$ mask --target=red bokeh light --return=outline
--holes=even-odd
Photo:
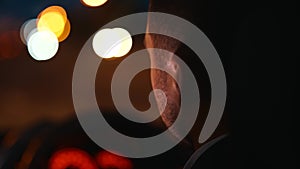
[[[132,169],[133,167],[133,165],[131,161],[127,158],[116,155],[105,151],[104,151],[97,153],[96,159],[98,164],[101,169],[112,169],[110,168],[119,169]]]
[[[93,160],[91,156],[84,151],[83,151],[79,149],[71,148],[67,148],[69,149],[63,149],[58,151],[53,154],[49,162],[49,169],[65,169],[69,168],[84,169],[98,169],[98,168],[96,164]]]

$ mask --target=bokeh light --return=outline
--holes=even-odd
[[[103,29],[97,32],[94,37],[93,40],[92,45],[94,50],[97,55],[103,58],[121,57],[125,55],[129,52],[132,47],[132,38],[128,31],[124,29],[120,28],[115,28],[113,29]]]
[[[114,56],[116,57],[121,57],[125,55],[131,50],[132,46],[133,43],[132,38],[130,34],[127,30],[120,28],[115,28],[112,30],[116,31],[119,35],[121,43],[117,44],[119,45],[118,49],[119,49],[118,53]]]
[[[132,161],[127,158],[116,155],[105,151],[101,151],[103,152],[98,153],[96,157],[97,162],[100,168],[103,169],[112,169],[110,168],[119,169],[132,169],[133,167]]]
[[[119,50],[117,47],[119,47],[119,45],[116,45],[118,41],[119,37],[112,29],[102,29],[96,33],[93,39],[93,44],[92,42],[93,48],[94,50],[97,55],[103,58],[110,58],[117,54]]]
[[[82,3],[87,6],[92,7],[97,7],[102,5],[108,1],[109,0],[81,0]]]
[[[58,39],[57,38],[53,32],[46,30],[42,30],[44,31],[35,31],[30,37],[28,41],[28,51],[31,56],[36,60],[41,61],[48,60],[55,56],[56,52],[57,53],[59,45]]]
[[[51,6],[49,7],[48,7],[41,12],[38,16],[37,18],[40,19],[41,17],[47,13],[55,12],[60,14],[63,18],[66,23],[67,18],[67,14],[65,10],[60,6]]]
[[[37,19],[29,19],[31,20],[27,20],[21,27],[20,32],[20,36],[22,41],[26,46],[27,44],[27,42],[29,38],[29,34],[35,29],[37,28],[36,23],[37,23]]]
[[[69,20],[68,19],[67,14],[64,8],[60,6],[50,6],[42,11],[38,16],[37,23],[37,27],[39,31],[47,29],[53,32],[57,37],[59,41],[60,42],[64,41],[68,36],[70,32],[71,28],[71,25]]]
[[[79,149],[71,148],[67,148],[69,149],[63,149],[58,151],[53,154],[49,161],[49,169],[65,169],[69,168],[84,169],[98,169],[97,165],[96,164],[93,160],[91,156],[84,151],[83,151]]]
[[[71,25],[69,20],[67,19],[66,23],[65,24],[64,30],[60,36],[58,38],[59,42],[61,42],[65,40],[69,35],[71,30]]]
[[[38,21],[37,26],[38,30],[41,31],[47,29],[51,31],[55,34],[57,38],[60,37],[64,30],[65,25],[65,21],[63,16],[60,13],[56,12],[48,12],[44,14],[43,14]]]
[[[57,53],[59,45],[58,42],[62,42],[68,37],[70,33],[71,27],[70,21],[68,20],[66,11],[62,7],[58,6],[51,6],[41,11],[37,18],[38,19],[31,19],[27,21],[21,26],[20,33],[20,37],[23,43],[27,45],[29,54],[36,60],[41,61],[51,59]]]

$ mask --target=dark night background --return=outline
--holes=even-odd
[[[156,6],[153,10],[174,14],[184,18],[196,25],[205,33],[214,45],[220,56],[226,72],[228,87],[228,97],[224,117],[221,124],[216,133],[229,133],[229,137],[208,152],[197,164],[201,168],[296,168],[295,143],[295,123],[291,112],[296,112],[291,98],[295,95],[296,84],[294,81],[299,77],[293,58],[295,54],[289,53],[294,46],[290,46],[288,50],[284,49],[286,29],[290,23],[299,22],[296,18],[296,4],[284,2],[250,0],[242,1],[201,0],[197,1],[161,0],[155,0],[152,4]],[[81,147],[88,142],[77,123],[74,114],[71,89],[73,68],[77,57],[85,41],[105,23],[125,15],[148,10],[148,0],[110,0],[103,6],[96,8],[88,8],[82,5],[79,0],[54,0],[42,1],[30,0],[26,1],[12,0],[0,0],[0,144],[9,132],[13,140],[21,133],[41,123],[43,124],[24,135],[31,138],[31,134],[40,132],[34,130],[45,131],[43,137],[48,139],[45,143],[48,147],[39,151],[40,155],[34,162],[43,161],[43,155],[52,151],[56,146],[63,142],[64,146],[69,145],[75,145]],[[60,5],[66,9],[71,25],[71,33],[67,40],[60,44],[59,53],[51,60],[40,63],[31,59],[26,49],[19,39],[19,29],[26,20],[36,17],[38,13],[50,5]],[[136,161],[137,165],[143,167],[144,163],[153,168],[173,168],[164,163],[176,163],[175,157],[182,152],[178,149],[149,160]],[[185,60],[196,73],[204,68],[198,69],[200,62],[192,58]],[[106,63],[108,75],[113,72],[108,68],[117,66],[123,59],[118,59]],[[143,37],[136,37],[135,51],[142,48]],[[179,50],[179,54],[192,55],[183,45]],[[103,109],[111,112],[111,103],[103,101]],[[75,143],[70,140],[78,135],[84,137]],[[146,133],[156,133],[158,129],[149,128]],[[7,164],[13,164],[15,159],[9,158]],[[144,82],[137,83],[137,87],[144,83],[150,81],[144,78]],[[95,145],[91,145],[88,149],[92,153]],[[57,139],[50,138],[51,134],[57,134]],[[70,138],[64,139],[59,138],[63,136]],[[99,85],[101,90],[107,90]],[[137,98],[137,102],[144,101]],[[0,153],[5,152],[3,147]],[[198,72],[198,76],[204,74]],[[135,98],[144,97],[139,95]],[[12,156],[17,159],[17,155]]]

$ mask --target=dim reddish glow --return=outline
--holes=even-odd
[[[20,41],[19,32],[17,31],[8,31],[6,32],[0,32],[0,59],[4,59],[17,57],[21,53],[22,49],[22,42]]]
[[[67,148],[69,149],[63,149],[58,151],[53,154],[49,162],[49,169],[62,169],[73,168],[71,167],[78,169],[98,169],[98,168],[96,164],[93,160],[91,156],[84,151],[79,149],[71,148]]]
[[[105,151],[101,151],[103,152],[98,153],[96,157],[97,162],[100,168],[103,169],[108,169],[112,168],[117,169],[132,169],[133,167],[133,165],[131,161],[127,158],[116,155]]]

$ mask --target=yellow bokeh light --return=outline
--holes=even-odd
[[[38,31],[48,30],[54,33],[60,42],[64,41],[68,36],[70,32],[71,26],[69,21],[67,17],[67,13],[66,13],[65,9],[60,6],[50,6],[42,11],[38,16],[37,19],[37,25]]]
[[[81,0],[81,2],[88,6],[93,7],[97,7],[102,5],[108,1],[106,0]]]
[[[48,12],[44,14],[43,14],[38,21],[37,26],[37,27],[39,31],[44,30],[46,29],[52,31],[58,38],[63,33],[65,25],[65,21],[63,17],[60,13],[56,12]]]
[[[56,12],[60,14],[61,14],[61,15],[66,23],[67,19],[67,14],[65,10],[60,6],[51,6],[45,9],[38,15],[37,19],[39,19],[45,14],[51,12]]]

